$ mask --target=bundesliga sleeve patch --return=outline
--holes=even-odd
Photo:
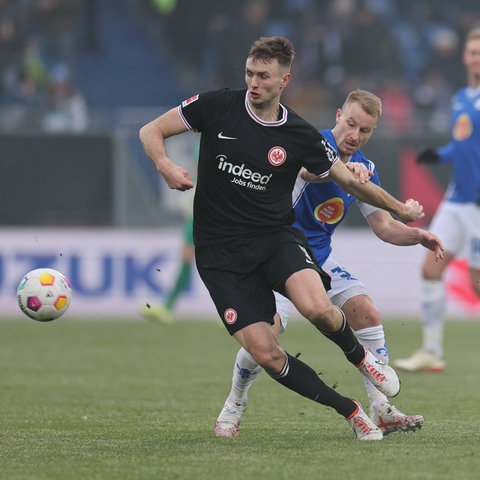
[[[198,100],[199,96],[199,94],[197,94],[187,99],[182,102],[182,108],[183,108],[192,103]]]

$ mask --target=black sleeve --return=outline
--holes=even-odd
[[[311,148],[308,155],[303,163],[303,165],[308,171],[317,175],[321,175],[329,171],[338,155],[335,150],[328,142],[318,130],[315,130],[313,136],[311,144]]]
[[[185,120],[192,129],[197,132],[201,132],[206,129],[206,128],[225,103],[229,101],[228,89],[223,89],[219,90],[206,92],[193,96],[182,102],[180,107],[181,113]]]

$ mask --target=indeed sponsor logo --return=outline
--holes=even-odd
[[[220,155],[217,157],[219,161],[218,166],[219,170],[232,174],[245,180],[251,180],[247,184],[239,180],[233,182],[249,186],[251,188],[255,188],[253,184],[255,183],[261,186],[268,184],[273,174],[267,175],[263,175],[259,172],[255,172],[248,168],[245,168],[245,164],[237,165],[226,161],[226,156]]]

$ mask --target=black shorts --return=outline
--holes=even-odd
[[[198,271],[214,302],[220,317],[231,335],[248,325],[262,321],[272,323],[276,308],[273,290],[285,295],[285,282],[293,273],[308,268],[319,272],[326,290],[330,290],[330,277],[319,267],[303,233],[294,227],[287,227],[279,231],[235,240],[227,243],[208,247],[196,247],[195,252]]]

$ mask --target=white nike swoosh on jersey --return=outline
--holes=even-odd
[[[218,136],[219,139],[231,140],[235,140],[238,138],[234,137],[226,136],[223,135],[223,131],[219,133]]]

